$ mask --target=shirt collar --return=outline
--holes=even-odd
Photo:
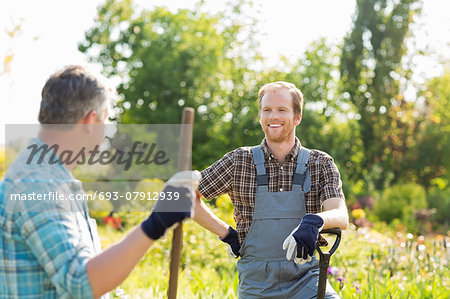
[[[301,143],[297,137],[295,137],[295,143],[291,151],[286,155],[285,160],[294,160],[294,159],[299,153],[301,149]],[[270,150],[267,144],[266,138],[264,138],[261,143],[260,145],[262,149],[264,154],[265,160],[275,159],[275,157]]]

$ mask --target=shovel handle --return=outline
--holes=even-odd
[[[332,228],[328,229],[324,229],[319,233],[322,234],[332,234],[336,235],[336,239],[333,245],[329,251],[325,253],[327,253],[331,256],[337,249],[340,243],[341,239],[341,229],[337,228]],[[319,253],[320,256],[322,257],[324,253],[317,244],[316,247],[316,248]]]
[[[332,234],[336,235],[336,239],[332,247],[329,251],[324,252],[320,249],[319,245],[316,245],[316,249],[319,253],[320,258],[319,263],[320,270],[319,275],[318,288],[317,299],[323,299],[325,298],[328,269],[331,255],[336,251],[340,243],[341,239],[341,230],[338,228],[334,228],[330,229],[324,229],[319,233],[324,234]]]
[[[185,125],[181,127],[178,163],[178,171],[190,170],[191,168],[192,143],[194,116],[194,108],[186,107],[183,111],[181,123]],[[170,265],[168,295],[168,299],[177,299],[178,274],[181,256],[183,231],[183,225],[181,222],[173,232],[171,252],[170,257]]]

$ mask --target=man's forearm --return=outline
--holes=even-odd
[[[346,229],[348,226],[348,214],[344,199],[338,198],[332,198],[324,201],[323,205],[324,211],[317,214],[322,217],[324,221],[324,225],[323,229],[332,228],[337,228]]]
[[[193,220],[203,227],[215,234],[221,238],[224,238],[228,233],[228,229],[229,225],[228,225],[214,214],[212,212],[205,204],[201,199],[201,195],[197,190],[197,196],[196,200],[195,211]]]
[[[134,229],[122,240],[118,243],[110,247],[100,254],[90,260],[87,265],[86,270],[95,299],[102,295],[118,286],[130,273],[135,266],[143,256],[154,241],[145,235],[140,226],[139,226]]]

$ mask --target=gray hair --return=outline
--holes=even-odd
[[[69,65],[64,67],[49,77],[42,90],[42,97],[38,119],[41,124],[74,124],[83,119],[90,111],[94,110],[99,117],[108,104],[114,92],[113,88],[109,87],[104,77],[100,75],[95,75],[82,66]]]

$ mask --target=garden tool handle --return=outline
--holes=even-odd
[[[336,239],[332,247],[327,253],[329,253],[330,256],[336,251],[340,243],[341,239],[341,229],[337,228],[331,228],[329,229],[322,229],[324,230],[320,231],[320,234],[332,234],[336,235]],[[319,254],[322,258],[323,253],[324,254],[318,245],[316,245],[316,248],[319,253]]]
[[[328,252],[324,252],[320,249],[319,245],[316,245],[316,248],[319,253],[320,258],[319,263],[320,268],[319,277],[317,299],[324,299],[325,297],[327,277],[329,264],[331,255],[336,251],[340,243],[341,239],[341,229],[337,228],[332,228],[330,229],[323,229],[320,233],[332,234],[336,235],[336,239],[332,247]]]
[[[183,110],[181,123],[186,126],[181,126],[178,162],[178,171],[191,170],[192,141],[194,117],[194,109],[190,107],[185,107]],[[176,299],[177,295],[178,277],[182,246],[183,228],[183,224],[181,223],[173,230],[172,244],[170,256],[171,256],[170,262],[168,295],[168,299]]]

